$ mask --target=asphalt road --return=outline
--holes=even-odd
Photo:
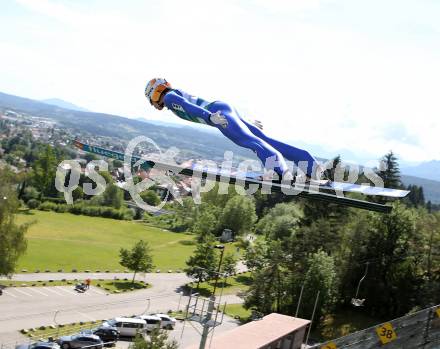
[[[185,274],[180,273],[138,275],[136,279],[143,280],[153,285],[148,289],[119,294],[107,294],[103,290],[92,286],[90,290],[84,293],[77,293],[70,286],[7,288],[0,298],[0,343],[10,344],[24,339],[16,332],[21,329],[53,324],[106,319],[118,316],[128,316],[150,312],[164,312],[171,310],[184,309],[188,301],[187,297],[181,297],[178,291],[180,286],[191,280]],[[88,273],[60,274],[41,273],[43,274],[25,274],[17,275],[12,279],[25,281],[59,279],[84,279],[88,277],[92,279],[110,279],[116,276],[120,278],[132,276],[132,274]],[[171,336],[177,339],[181,344],[181,348],[198,341],[199,336],[196,330],[187,323],[181,339],[181,325],[178,326]],[[229,318],[225,317],[225,322],[216,328],[216,333],[220,333],[238,326],[236,322]],[[237,296],[225,296],[222,300],[231,303],[236,303],[241,301]]]

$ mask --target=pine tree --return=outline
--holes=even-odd
[[[398,189],[402,188],[402,184],[400,175],[400,171],[398,161],[398,159],[392,151],[383,156],[381,160],[382,162],[383,168],[381,168],[378,174],[383,179],[384,183],[384,187],[389,188],[393,188]]]
[[[200,234],[201,238],[200,238],[196,248],[193,255],[186,261],[187,267],[185,270],[186,274],[190,277],[197,280],[197,289],[199,288],[199,284],[204,281],[214,278],[216,274],[217,262],[217,256],[216,252],[214,248],[215,241],[214,237],[210,234]]]
[[[35,161],[34,168],[34,174],[33,178],[35,185],[40,192],[42,196],[56,196],[57,192],[55,188],[55,180],[57,164],[57,160],[54,152],[51,146],[47,145],[43,151],[38,155],[38,159]]]

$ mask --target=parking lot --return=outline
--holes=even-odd
[[[68,286],[56,286],[54,287],[25,287],[21,288],[17,287],[5,289],[3,292],[3,296],[6,298],[10,297],[15,298],[19,298],[23,300],[27,297],[31,298],[35,297],[40,298],[41,296],[45,297],[62,296],[66,296],[77,295],[78,293],[74,291],[72,287]],[[84,293],[84,296],[92,296],[96,294],[105,295],[106,293],[99,288],[91,287],[89,292]]]
[[[186,282],[186,276],[182,274],[151,274],[144,277],[154,286],[148,289],[120,294],[107,294],[104,290],[92,286],[86,293],[78,293],[74,291],[73,286],[37,287],[16,287],[6,288],[0,298],[0,342],[4,348],[13,347],[13,344],[28,340],[18,332],[19,330],[54,324],[63,324],[75,322],[107,319],[119,316],[130,316],[144,313],[163,312],[170,310],[184,309],[187,302],[187,297],[181,297],[176,290]],[[198,333],[192,326],[187,323],[182,336],[183,323],[179,322],[175,329],[170,332],[170,337],[175,338],[180,344],[181,349],[192,343],[198,342],[200,338]],[[235,327],[239,324],[226,316],[224,323],[216,328],[215,332],[220,333]],[[121,342],[118,346],[128,346],[127,342]],[[94,278],[102,277],[102,275],[87,275]],[[53,277],[47,274],[46,278]]]

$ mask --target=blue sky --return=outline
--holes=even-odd
[[[175,122],[181,122],[169,112],[158,112],[149,107],[143,95],[145,82],[152,77],[164,76],[175,86],[210,100],[225,100],[235,105],[247,115],[262,120],[268,133],[294,144],[311,145],[317,156],[342,152],[346,160],[366,162],[376,159],[392,148],[405,163],[440,159],[440,120],[440,100],[438,96],[440,80],[440,2],[423,0],[405,1],[309,0],[201,1],[80,1],[18,0],[2,2],[0,14],[0,91],[38,99],[58,97],[94,111]]]

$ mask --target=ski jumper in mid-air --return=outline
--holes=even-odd
[[[173,89],[165,79],[157,78],[149,81],[145,90],[145,95],[153,106],[161,111],[165,106],[179,117],[185,120],[209,125],[218,128],[223,134],[237,145],[250,149],[256,153],[258,157],[266,168],[268,163],[272,163],[271,168],[282,177],[290,174],[286,159],[295,163],[305,174],[309,179],[319,177],[320,165],[316,159],[306,151],[281,142],[266,136],[262,131],[262,124],[256,120],[253,124],[241,116],[233,106],[221,101],[208,102],[200,98],[188,94],[179,89]]]

